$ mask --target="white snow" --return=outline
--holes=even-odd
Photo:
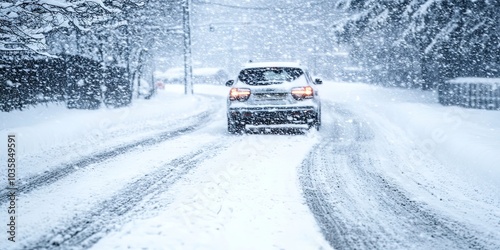
[[[389,124],[403,132],[405,137],[411,139],[416,146],[423,148],[425,152],[443,161],[448,167],[447,171],[454,172],[468,179],[477,179],[478,184],[486,182],[495,185],[500,191],[500,169],[498,164],[500,157],[497,150],[500,146],[500,118],[497,111],[482,110],[443,106],[437,103],[435,93],[416,90],[396,89],[388,89],[362,84],[347,84],[335,83],[334,89],[329,94],[323,91],[322,95],[337,102],[349,103],[352,108],[361,112],[368,118],[373,119],[373,123],[380,126]],[[395,138],[393,142],[397,143],[399,139]],[[390,131],[391,127],[385,127]]]
[[[211,157],[199,163],[170,187],[157,194],[147,194],[140,205],[150,209],[141,213],[124,216],[93,248],[98,249],[180,249],[330,249],[305,202],[298,178],[298,169],[312,147],[323,139],[324,130],[303,135],[230,135],[226,133],[225,99],[229,89],[222,86],[194,85],[195,96],[183,96],[183,85],[168,85],[151,100],[137,100],[132,106],[119,109],[79,110],[68,110],[60,103],[7,113],[0,113],[0,138],[6,138],[8,133],[15,133],[18,138],[18,172],[22,179],[39,174],[97,152],[190,124],[190,118],[204,112],[212,112],[211,120],[198,130],[152,146],[137,148],[130,152],[81,169],[55,182],[18,197],[20,211],[19,244],[14,245],[2,238],[2,245],[21,248],[58,228],[68,225],[74,216],[83,214],[118,192],[122,188],[147,174],[159,169],[172,160],[201,148],[209,149],[219,144],[225,145]],[[344,106],[362,119],[373,130],[375,147],[370,153],[381,162],[377,171],[396,183],[415,200],[423,203],[445,215],[498,238],[500,211],[500,153],[500,117],[497,111],[466,109],[458,107],[445,107],[438,104],[435,93],[416,90],[390,89],[358,83],[341,83],[325,81],[319,88],[324,102]],[[383,161],[387,153],[399,156],[399,162]],[[63,241],[66,236],[54,235],[52,241]],[[0,152],[6,152],[6,143],[0,143]],[[0,219],[0,224],[6,225],[5,213]],[[324,126],[331,126],[332,120],[325,120]],[[7,177],[3,173],[0,178],[4,184]],[[5,154],[0,154],[0,161],[5,162]]]
[[[129,223],[118,232],[111,234],[96,245],[95,249],[127,248],[138,249],[144,248],[161,249],[308,249],[329,248],[319,231],[300,191],[297,176],[297,167],[314,142],[314,138],[282,136],[244,136],[233,143],[231,147],[221,155],[199,166],[189,177],[178,183],[168,192],[158,199],[176,198],[173,202],[157,215],[150,218]]]
[[[500,159],[500,117],[497,111],[481,110],[444,106],[437,103],[437,98],[435,93],[403,89],[389,89],[362,84],[327,83],[329,91],[322,96],[349,107],[354,113],[362,115],[362,119],[369,123],[375,134],[377,149],[371,154],[378,155],[383,167],[379,171],[390,177],[411,194],[410,198],[423,203],[458,221],[466,223],[472,228],[491,234],[493,238],[500,239],[499,229],[500,213],[500,171],[499,165]],[[383,161],[388,158],[389,154],[403,156],[396,162]]]
[[[156,70],[154,73],[155,78],[160,79],[164,79],[168,81],[177,81],[182,82],[184,77],[184,68],[176,67],[175,68],[171,68],[165,71]],[[200,68],[194,68],[192,69],[192,73],[193,77],[210,77],[218,75],[216,74],[225,73],[224,69],[215,67],[202,67]]]
[[[0,134],[3,136],[11,132],[16,134],[18,139],[18,160],[26,167],[19,171],[20,177],[24,179],[33,175],[48,171],[64,162],[128,142],[134,141],[147,135],[155,134],[166,129],[173,129],[183,125],[179,120],[188,118],[211,109],[211,105],[207,105],[211,98],[196,96],[184,96],[182,86],[171,85],[168,92],[159,92],[157,97],[150,100],[138,100],[130,107],[115,109],[102,108],[96,111],[68,109],[62,103],[43,105],[23,111],[4,112],[0,113]],[[6,176],[1,175],[0,179],[5,182]],[[1,145],[2,149],[7,146]]]

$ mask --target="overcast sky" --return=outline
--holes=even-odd
[[[192,14],[192,47],[194,67],[220,67],[225,68],[234,74],[241,64],[251,60],[257,61],[268,60],[299,60],[307,64],[313,64],[312,56],[317,48],[317,52],[322,51],[332,46],[327,36],[323,35],[323,30],[328,19],[327,10],[318,5],[296,0],[263,1],[257,0],[238,1],[219,0],[215,1],[193,1]],[[168,67],[182,66],[182,43],[168,53],[177,54],[174,59],[167,63]],[[199,2],[209,2],[217,4],[203,4]],[[242,8],[230,7],[232,6],[241,6]]]

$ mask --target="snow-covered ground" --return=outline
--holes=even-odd
[[[427,227],[415,221],[416,229],[407,228],[399,214],[414,210],[398,210],[380,211],[380,201],[390,204],[404,197],[415,204],[417,215],[412,220],[426,220],[430,215],[442,227],[458,238],[461,234],[468,243],[491,249],[500,248],[500,117],[497,111],[477,110],[440,106],[434,93],[417,90],[390,89],[359,83],[325,82],[320,88],[323,101],[323,123],[321,131],[295,135],[231,135],[226,132],[225,99],[228,89],[222,86],[196,85],[195,96],[183,96],[183,86],[169,84],[152,100],[138,100],[130,107],[114,110],[105,108],[95,111],[69,110],[57,104],[8,113],[0,113],[0,136],[7,139],[7,133],[15,133],[18,139],[18,176],[22,178],[16,244],[1,238],[7,249],[62,246],[67,248],[124,249],[328,249],[344,236],[328,234],[328,219],[322,220],[321,211],[330,211],[334,215],[349,215],[348,207],[359,214],[358,218],[343,217],[339,221],[352,224],[342,231],[348,237],[365,230],[383,238],[391,242],[339,246],[350,248],[390,247],[415,248],[428,246],[423,241]],[[375,175],[399,192],[397,197],[380,187],[375,180],[365,181]],[[322,189],[326,201],[317,204],[308,195]],[[350,150],[358,156],[356,172],[351,172],[352,159],[343,160]],[[398,231],[421,234],[414,241]],[[333,187],[341,182],[347,188],[340,193]],[[6,226],[8,217],[6,212],[0,216],[0,223]],[[0,152],[6,152],[6,142],[0,145]],[[6,184],[6,168],[0,179]],[[453,243],[442,243],[444,247],[457,247]],[[5,154],[0,154],[1,162],[6,162]],[[360,238],[353,243],[373,240]],[[374,193],[371,200],[365,194]],[[316,206],[331,206],[323,210]],[[464,228],[471,232],[462,234]],[[457,239],[449,236],[449,242]]]
[[[64,104],[51,104],[23,111],[15,111],[7,113],[0,113],[0,130],[3,135],[7,133],[14,133],[18,136],[19,162],[27,167],[19,171],[20,177],[24,178],[50,170],[59,164],[121,144],[143,138],[168,129],[172,130],[184,125],[193,117],[214,108],[212,105],[206,105],[209,98],[204,98],[197,96],[184,96],[182,86],[175,86],[176,88],[169,92],[160,92],[158,97],[151,100],[138,100],[131,107],[119,109],[100,109],[96,111],[85,110],[67,109]],[[3,182],[6,176],[1,176]]]

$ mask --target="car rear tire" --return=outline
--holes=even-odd
[[[313,123],[309,124],[309,129],[313,128],[317,131],[321,130],[320,129],[321,124],[319,123],[315,120]]]
[[[316,122],[314,126],[317,132],[318,130],[319,132],[321,125],[321,123],[320,122]]]

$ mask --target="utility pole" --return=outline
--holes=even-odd
[[[191,20],[190,15],[191,9],[191,0],[184,0],[183,7],[183,25],[184,59],[184,76],[185,90],[185,94],[193,94],[192,71],[192,65],[191,42]]]
[[[127,20],[126,27],[125,25],[126,47],[125,53],[126,65],[126,74],[129,90],[128,96],[129,100],[129,103],[131,103],[133,98],[134,85],[133,80],[134,80],[131,75],[131,67],[130,63],[131,51],[131,42],[130,35],[131,37],[130,17],[129,12],[131,11],[129,6],[128,8],[128,5],[125,10],[125,20]]]

